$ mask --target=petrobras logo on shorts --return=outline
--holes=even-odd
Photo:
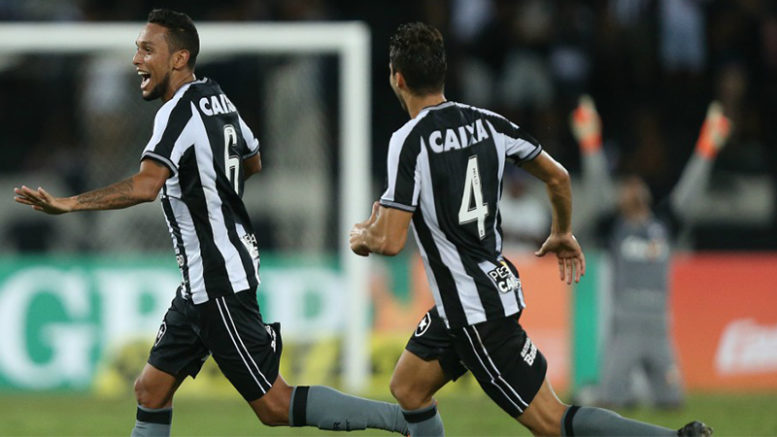
[[[276,334],[272,327],[268,325],[264,325],[267,332],[271,339],[271,347],[274,352],[276,352],[277,343],[276,340]]]
[[[723,374],[747,374],[772,372],[777,371],[777,325],[760,325],[752,319],[736,319],[729,323],[724,329],[716,354],[716,369]]]
[[[501,293],[507,293],[519,289],[521,285],[520,281],[506,265],[502,265],[487,272],[488,276],[490,277]]]
[[[537,347],[533,343],[527,335],[525,343],[522,349],[520,354],[523,359],[529,366],[533,366],[535,360],[537,355]]]

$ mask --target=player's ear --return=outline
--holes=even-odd
[[[172,55],[173,64],[173,68],[177,70],[186,68],[189,60],[190,54],[188,50],[182,49],[177,51]]]
[[[404,77],[401,72],[396,72],[396,70],[393,74],[395,75],[395,80],[398,88],[404,89],[407,87],[406,84]]]

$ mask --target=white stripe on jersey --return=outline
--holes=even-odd
[[[440,318],[444,321],[447,328],[451,328],[450,327],[442,301],[440,290],[433,272],[430,266],[428,256],[421,244],[418,244],[417,246],[421,256],[429,284]],[[420,241],[414,225],[412,227],[416,241]]]
[[[221,207],[223,203],[216,187],[216,174],[213,153],[210,147],[195,147],[195,155],[196,159],[210,224],[213,232],[213,242],[224,259],[229,279],[233,292],[249,289],[248,274],[243,266],[242,260],[238,251],[229,239],[227,227]],[[197,126],[199,138],[208,138],[201,116],[192,102],[191,106],[194,119],[198,121]]]
[[[242,157],[244,159],[254,155],[259,152],[259,143],[258,139],[254,136],[252,131],[242,118],[241,116],[238,116],[240,128],[247,146],[250,152]]]
[[[437,220],[434,202],[434,196],[429,159],[424,147],[419,155],[417,163],[416,173],[420,179],[421,191],[420,199],[422,216],[430,231],[431,236],[443,262],[450,270],[458,292],[458,296],[464,311],[468,324],[480,323],[486,320],[486,315],[474,279],[468,275],[455,245],[447,239],[441,229]],[[439,294],[439,289],[435,292]]]
[[[521,138],[513,138],[501,133],[497,133],[496,129],[488,119],[485,120],[489,127],[490,131],[494,134],[495,138],[499,138],[503,141],[505,153],[508,156],[518,155],[522,159],[528,159],[537,152],[539,148],[533,144]]]
[[[387,180],[387,189],[382,195],[380,199],[384,204],[393,206],[403,210],[412,212],[415,210],[420,192],[418,171],[415,172],[415,182],[412,205],[405,205],[401,203],[395,202],[396,198],[395,196],[397,173],[399,168],[398,164],[405,140],[417,123],[428,114],[430,108],[426,108],[413,119],[409,121],[393,134],[390,140],[387,158],[387,167],[388,171]],[[426,147],[421,147],[422,152]]]
[[[184,251],[187,261],[189,284],[189,288],[192,294],[192,301],[196,304],[202,303],[208,300],[204,282],[204,278],[203,263],[199,240],[197,236],[192,217],[186,204],[178,198],[168,196],[169,203],[171,207],[179,229],[184,246],[182,249]]]
[[[252,262],[255,261],[254,263],[255,271],[255,277],[257,281],[257,283],[261,283],[261,281],[259,275],[259,269],[258,260],[252,260]],[[238,236],[242,238],[246,233],[245,229],[244,228],[240,223],[236,223],[236,227],[238,235]],[[251,249],[248,250],[249,254],[251,253]]]
[[[503,176],[505,164],[505,146],[503,141],[497,141],[500,137],[491,123],[486,118],[486,122],[494,139],[494,143],[496,150],[496,154],[498,161],[498,180],[503,182]],[[497,229],[498,220],[494,220],[495,249],[496,253],[502,253],[502,239],[501,234]],[[498,205],[501,201],[502,189],[497,191],[497,199]]]

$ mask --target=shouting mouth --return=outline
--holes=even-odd
[[[145,89],[148,85],[150,82],[150,73],[143,71],[138,70],[138,75],[142,78],[140,86],[141,90],[145,90]]]

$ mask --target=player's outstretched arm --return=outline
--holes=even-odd
[[[584,95],[580,97],[578,105],[570,116],[570,126],[574,137],[579,147],[582,158],[583,187],[585,194],[585,198],[588,202],[587,208],[595,216],[606,212],[614,206],[615,194],[614,184],[610,175],[606,158],[602,146],[602,123],[594,102],[590,96]]]
[[[694,153],[683,171],[678,183],[670,195],[671,207],[678,216],[684,217],[688,211],[688,207],[706,190],[714,161],[718,153],[726,143],[731,131],[731,122],[723,113],[721,104],[713,100],[709,106],[696,145]]]
[[[573,280],[578,283],[580,278],[585,272],[585,258],[581,248],[571,231],[572,203],[570,178],[565,168],[546,153],[543,152],[533,160],[525,163],[521,166],[534,176],[543,181],[546,185],[552,208],[552,222],[550,235],[535,255],[542,256],[550,252],[555,253],[559,264],[560,279],[570,284]]]
[[[140,171],[131,177],[103,188],[69,197],[54,197],[41,187],[36,190],[23,186],[14,190],[16,202],[30,206],[34,209],[49,214],[60,214],[77,211],[118,209],[155,200],[161,188],[170,174],[170,170],[163,165],[148,159],[141,161]]]
[[[413,213],[393,208],[385,208],[375,201],[370,218],[365,221],[354,225],[350,233],[350,248],[356,255],[368,256],[370,252],[389,256],[397,255],[403,248],[406,242],[407,233]]]

